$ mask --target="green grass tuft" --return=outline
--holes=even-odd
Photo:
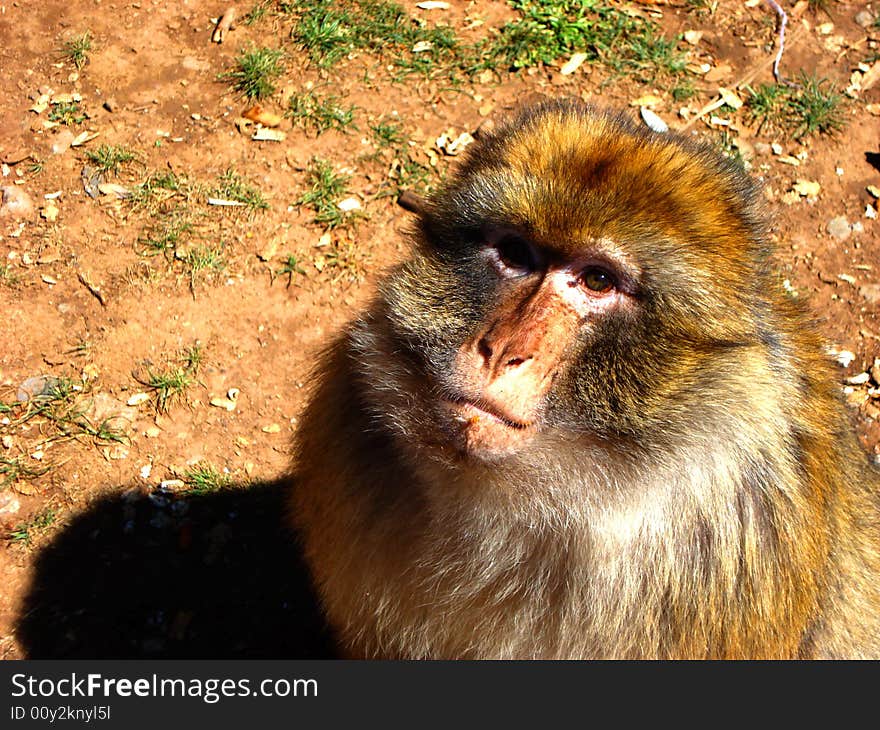
[[[245,15],[243,20],[244,24],[249,26],[257,23],[260,21],[271,11],[273,0],[260,0]]]
[[[219,184],[210,191],[210,196],[243,203],[251,211],[265,210],[269,208],[269,204],[257,188],[245,180],[233,168],[229,168],[217,178]]]
[[[274,93],[276,89],[275,81],[283,72],[281,61],[284,55],[283,51],[269,48],[255,48],[251,50],[241,52],[236,61],[236,69],[220,74],[219,79],[231,81],[234,88],[247,99],[263,99]]]
[[[199,462],[188,469],[184,474],[182,479],[188,488],[188,493],[194,495],[211,494],[231,485],[231,476],[219,470],[209,463],[205,462]]]
[[[0,456],[0,490],[15,482],[21,480],[31,479],[40,476],[48,471],[48,467],[36,468],[30,465],[26,462],[25,457],[19,456],[12,457],[4,456]]]
[[[144,256],[154,256],[162,254],[168,257],[173,257],[177,249],[185,243],[195,232],[195,227],[186,208],[180,207],[159,215],[138,240],[138,252]]]
[[[522,14],[520,18],[505,25],[490,46],[484,66],[491,69],[491,62],[502,62],[514,69],[556,62],[578,52],[586,53],[589,61],[600,62],[619,72],[643,70],[650,72],[681,73],[685,68],[685,55],[676,50],[676,42],[668,40],[659,35],[655,24],[650,21],[628,15],[622,7],[597,0],[511,0],[511,5]]]
[[[137,159],[136,153],[122,146],[110,145],[102,145],[95,150],[90,150],[86,152],[86,158],[101,171],[117,175],[120,167]]]
[[[332,95],[321,97],[310,91],[291,95],[285,115],[305,129],[314,131],[318,134],[330,129],[345,131],[349,128],[357,128],[353,125],[355,106],[343,106],[338,97]]]
[[[294,274],[307,276],[307,272],[300,266],[297,257],[291,254],[286,257],[282,263],[281,267],[273,272],[272,277],[273,281],[277,276],[287,276],[287,289],[291,286]]]
[[[352,218],[352,214],[340,210],[338,206],[339,199],[344,195],[349,177],[335,172],[332,165],[327,161],[317,157],[312,159],[307,170],[306,183],[309,188],[297,201],[297,205],[306,205],[314,209],[315,213],[313,221],[330,229],[347,224]]]
[[[332,66],[353,52],[364,51],[379,53],[386,57],[403,73],[415,72],[430,76],[441,70],[451,74],[471,63],[470,49],[461,47],[453,29],[442,25],[430,26],[420,22],[408,14],[402,5],[384,0],[358,0],[341,4],[330,0],[304,0],[298,3],[282,3],[282,11],[295,13],[298,17],[291,32],[292,40],[307,51],[313,63],[324,68]]]
[[[154,394],[157,412],[163,413],[167,412],[171,405],[184,397],[186,391],[197,382],[196,377],[202,362],[203,356],[201,345],[197,344],[182,351],[178,359],[179,364],[158,372],[148,369],[146,378],[137,378],[139,382],[149,388]]]
[[[65,103],[53,104],[48,116],[48,120],[67,126],[72,126],[80,124],[85,121],[86,117],[78,102],[63,102]]]
[[[832,134],[845,126],[844,98],[837,92],[835,86],[828,80],[802,74],[793,87],[780,84],[764,84],[754,88],[747,87],[748,97],[746,101],[747,111],[752,120],[758,123],[758,129],[765,127],[791,133],[795,139],[814,134]]]
[[[47,507],[33,515],[28,521],[17,524],[8,534],[7,537],[10,541],[23,544],[29,546],[32,542],[35,536],[49,528],[55,522],[57,515],[57,511],[51,507]]]
[[[370,127],[374,140],[379,148],[393,147],[400,145],[404,142],[404,137],[401,125],[397,123],[380,121]]]
[[[65,41],[61,50],[62,58],[73,64],[78,69],[83,68],[88,61],[88,55],[92,48],[92,40],[90,32],[86,31]]]

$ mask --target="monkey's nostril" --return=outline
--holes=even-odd
[[[489,345],[485,339],[481,338],[478,343],[478,353],[487,361],[491,359],[493,353],[492,349]]]
[[[507,361],[506,364],[507,367],[516,367],[521,365],[527,361],[531,359],[531,356],[524,358],[519,357],[513,358]]]

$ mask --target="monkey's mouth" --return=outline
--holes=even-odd
[[[537,432],[537,422],[517,419],[495,404],[481,399],[461,398],[445,398],[440,404],[441,410],[445,415],[445,426],[442,430],[446,433],[450,444],[463,456],[480,461],[495,461],[511,456],[524,450]]]
[[[515,430],[526,430],[532,427],[534,423],[519,421],[514,419],[497,406],[481,399],[470,400],[465,398],[454,398],[446,400],[453,412],[453,416],[456,421],[463,423],[475,423],[483,419],[489,420]]]

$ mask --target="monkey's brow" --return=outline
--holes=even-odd
[[[607,237],[595,237],[591,236],[581,239],[575,236],[568,240],[560,240],[533,234],[527,237],[537,247],[548,260],[554,263],[563,263],[572,261],[593,259],[614,265],[633,276],[640,276],[642,272],[641,268],[631,254],[615,240]]]

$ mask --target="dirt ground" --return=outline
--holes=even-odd
[[[839,374],[865,448],[880,453],[880,414],[867,373],[880,353],[880,256],[873,185],[879,187],[880,102],[878,5],[864,2],[784,3],[792,15],[782,69],[788,77],[817,72],[837,86],[846,127],[834,134],[796,135],[757,123],[743,110],[726,107],[698,115],[725,87],[746,98],[745,84],[769,83],[776,46],[775,14],[765,3],[729,1],[619,5],[656,24],[687,58],[693,97],[675,101],[669,78],[646,71],[619,74],[606,64],[587,62],[569,75],[560,72],[568,58],[515,70],[500,65],[452,82],[441,74],[400,73],[381,48],[356,50],[323,69],[290,36],[296,3],[265,3],[268,13],[227,33],[222,43],[210,42],[215,23],[230,1],[0,0],[0,186],[13,190],[0,210],[0,595],[0,657],[325,656],[332,653],[292,541],[281,520],[290,443],[315,355],[370,297],[383,270],[405,255],[411,216],[394,201],[400,188],[434,186],[456,161],[436,138],[474,132],[533,96],[572,96],[625,108],[637,118],[639,98],[670,125],[737,150],[765,186],[782,279],[810,306],[842,365]],[[255,141],[240,115],[252,104],[218,75],[235,68],[239,53],[258,46],[284,50],[278,88],[259,104],[281,115],[290,96],[309,90],[338,96],[355,114],[349,126],[322,132],[285,118],[282,141]],[[508,3],[478,0],[429,10],[404,2],[406,12],[430,27],[448,24],[465,43],[491,37],[518,14]],[[340,199],[353,197],[360,206],[356,220],[330,228],[301,200],[315,156],[350,176]],[[211,184],[231,168],[269,203],[266,209],[205,204]],[[90,197],[82,171],[100,145],[119,145],[137,154]],[[168,199],[153,207],[117,197],[112,185],[133,191],[157,172],[188,181],[187,193],[159,190]],[[198,213],[175,248],[157,251],[156,225],[180,199]],[[151,377],[176,369],[191,381],[163,410]],[[88,31],[92,45],[80,68],[64,48],[71,38]],[[35,394],[55,382],[76,387],[43,411]],[[402,136],[386,147],[371,130],[380,123],[394,124]],[[79,123],[58,123],[60,107],[70,102],[85,114]],[[195,346],[200,357],[181,360]]]

